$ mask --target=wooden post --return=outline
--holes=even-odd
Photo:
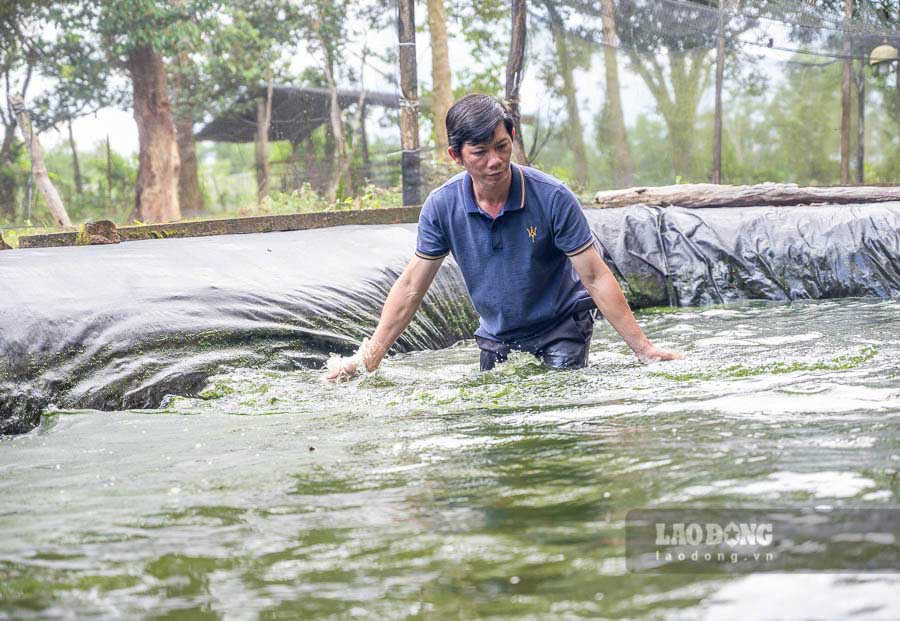
[[[419,205],[421,180],[420,169],[417,76],[415,33],[414,0],[398,0],[399,17],[398,25],[400,79],[401,94],[400,101],[400,121],[402,154],[401,163],[403,203],[406,207]]]
[[[722,130],[722,92],[724,72],[725,40],[725,26],[724,13],[723,0],[719,0],[718,13],[718,28],[717,57],[715,83],[715,103],[713,149],[713,158],[711,182],[715,184],[721,183]]]
[[[25,108],[23,99],[18,96],[9,96],[9,102],[10,108],[16,116],[26,145],[28,147],[31,159],[33,175],[44,197],[50,212],[57,226],[66,227],[73,226],[58,193],[51,181],[44,161],[43,152],[37,136],[32,129],[28,112]]]
[[[512,33],[511,45],[506,68],[506,80],[505,93],[506,103],[512,115],[514,121],[515,135],[513,154],[515,161],[523,165],[528,165],[528,159],[525,151],[520,119],[519,91],[524,74],[524,63],[526,36],[526,0],[511,0]]]

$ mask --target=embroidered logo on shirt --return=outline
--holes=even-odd
[[[527,232],[533,243],[535,243],[535,240],[537,231],[536,227],[532,226],[527,229]]]

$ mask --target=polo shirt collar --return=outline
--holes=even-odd
[[[520,168],[516,165],[511,163],[512,176],[511,185],[508,197],[498,217],[509,211],[519,210],[524,208],[524,176]],[[474,193],[472,177],[465,171],[464,182],[465,206],[467,213],[472,213],[488,215],[479,208]]]

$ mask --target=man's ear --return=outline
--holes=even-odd
[[[452,148],[448,146],[447,152],[451,159],[459,165],[463,166],[462,156]]]
[[[510,132],[511,138],[514,142],[516,134],[515,131],[515,127],[513,127]]]

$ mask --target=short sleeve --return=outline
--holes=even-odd
[[[418,222],[418,231],[416,249],[416,256],[426,260],[436,260],[445,257],[450,251],[449,245],[438,215],[434,198],[431,194],[426,200],[421,210]]]
[[[570,257],[582,253],[593,245],[593,236],[589,224],[580,204],[574,194],[567,187],[561,187],[553,194],[551,215],[554,241],[556,247]]]

